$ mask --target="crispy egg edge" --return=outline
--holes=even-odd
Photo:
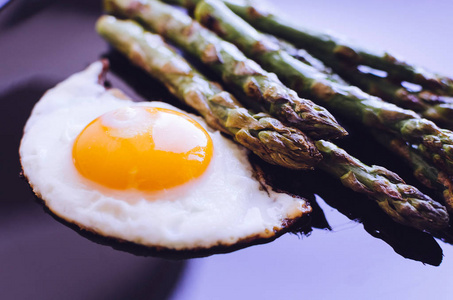
[[[274,227],[273,230],[267,230],[263,232],[243,237],[234,242],[230,243],[222,241],[218,241],[208,247],[180,248],[176,249],[159,245],[141,244],[105,234],[102,231],[91,228],[65,217],[52,209],[34,187],[28,178],[26,172],[22,169],[21,175],[28,183],[34,195],[36,201],[43,206],[43,209],[57,221],[67,226],[89,240],[98,244],[109,246],[117,250],[128,252],[140,256],[155,256],[172,259],[182,259],[204,257],[216,254],[228,253],[251,246],[268,243],[289,232],[298,231],[303,228],[308,224],[309,213],[313,210],[306,199],[296,195],[290,194],[280,190],[276,190],[266,182],[266,177],[256,163],[250,161],[253,168],[255,178],[266,192],[274,192],[285,193],[291,196],[302,200],[302,205],[290,213],[282,221],[280,227]],[[106,88],[105,85],[106,76],[109,69],[109,63],[107,59],[101,59],[102,69],[98,76],[98,84],[105,88],[108,92],[121,99],[128,100],[132,100],[120,90],[115,88]]]

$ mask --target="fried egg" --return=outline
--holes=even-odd
[[[202,119],[163,102],[134,102],[115,89],[107,89],[98,81],[105,69],[102,62],[95,62],[82,72],[73,75],[49,91],[37,102],[25,127],[19,152],[24,173],[35,193],[55,215],[95,234],[152,248],[178,250],[207,249],[218,246],[230,246],[247,241],[272,238],[285,231],[288,225],[310,211],[310,207],[305,200],[274,191],[256,178],[246,150],[207,126]]]

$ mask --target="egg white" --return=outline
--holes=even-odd
[[[198,179],[173,189],[152,193],[148,193],[132,190],[122,191],[109,189],[86,179],[77,172],[72,160],[72,147],[77,136],[88,123],[106,112],[129,106],[146,106],[167,108],[182,111],[172,106],[159,102],[133,102],[114,89],[108,90],[97,81],[104,68],[101,62],[95,62],[85,70],[72,76],[47,92],[35,106],[25,127],[19,152],[24,173],[34,191],[54,214],[80,227],[101,235],[131,242],[150,247],[186,250],[232,245],[253,238],[269,238],[285,228],[288,220],[296,219],[309,212],[310,208],[304,200],[266,189],[253,177],[253,169],[247,158],[247,151],[224,137],[220,133],[210,130],[202,119],[193,115],[189,115],[207,129],[214,143],[214,155],[206,172]]]

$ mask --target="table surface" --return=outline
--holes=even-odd
[[[0,134],[2,141],[0,168],[2,183],[0,191],[0,292],[3,299],[253,299],[422,299],[450,299],[453,292],[453,245],[427,234],[393,223],[372,202],[345,189],[337,182],[317,172],[296,172],[265,166],[266,171],[279,174],[275,184],[307,197],[315,206],[311,231],[307,234],[288,234],[268,244],[254,246],[231,253],[201,258],[175,261],[152,257],[142,257],[94,243],[53,219],[35,199],[27,183],[19,176],[20,166],[17,151],[24,125],[34,104],[45,91],[102,56],[111,59],[112,69],[107,78],[110,82],[137,100],[167,99],[176,103],[163,86],[146,77],[119,55],[111,50],[94,31],[94,22],[102,12],[98,1],[15,0],[0,12]],[[411,2],[400,0],[389,2],[346,0],[296,1],[280,0],[275,2],[282,11],[306,25],[319,30],[332,30],[370,47],[389,50],[417,64],[453,77],[453,61],[450,54],[453,43],[451,34],[453,2],[417,0]],[[360,129],[345,123],[355,139],[347,138],[339,143],[368,164],[379,164],[396,171],[412,184],[416,182],[403,164],[373,142]]]

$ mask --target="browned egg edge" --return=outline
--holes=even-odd
[[[228,253],[255,245],[268,243],[289,232],[303,232],[305,228],[309,227],[309,214],[311,211],[311,206],[306,202],[299,215],[293,218],[287,218],[282,220],[281,227],[270,230],[257,234],[244,237],[233,243],[218,242],[209,247],[202,247],[175,249],[168,247],[142,244],[103,234],[102,233],[61,215],[54,211],[47,204],[40,194],[34,191],[32,183],[28,179],[23,170],[21,175],[27,181],[36,201],[43,207],[44,211],[53,217],[57,221],[70,228],[82,236],[95,243],[111,247],[115,249],[133,254],[139,256],[150,256],[171,259],[184,259],[204,257],[216,254]],[[272,188],[267,183],[263,182],[264,176],[259,168],[254,168],[256,171],[256,176],[263,188],[268,189]],[[294,197],[301,198],[300,196],[290,195]]]
[[[41,204],[46,212],[59,222],[67,226],[75,231],[82,236],[98,244],[110,246],[115,249],[141,256],[151,256],[162,257],[172,259],[183,259],[210,256],[214,254],[227,253],[251,246],[270,242],[288,232],[296,232],[305,227],[309,224],[309,214],[312,210],[307,200],[297,195],[290,194],[284,191],[273,189],[268,183],[265,175],[262,170],[254,160],[250,160],[254,171],[254,176],[260,183],[263,190],[267,191],[272,190],[282,193],[286,193],[293,197],[305,200],[305,203],[296,217],[283,219],[280,228],[276,228],[257,234],[244,237],[233,243],[218,242],[209,247],[203,247],[176,249],[161,246],[147,245],[137,243],[112,236],[105,235],[100,232],[69,219],[52,210],[47,204],[45,200],[35,191],[32,184],[28,179],[24,171],[20,174],[26,179],[34,195],[37,202]],[[108,60],[102,59],[103,68],[98,77],[98,84],[104,85],[109,66]],[[120,98],[129,99],[126,95],[119,90],[111,88],[109,90]]]

